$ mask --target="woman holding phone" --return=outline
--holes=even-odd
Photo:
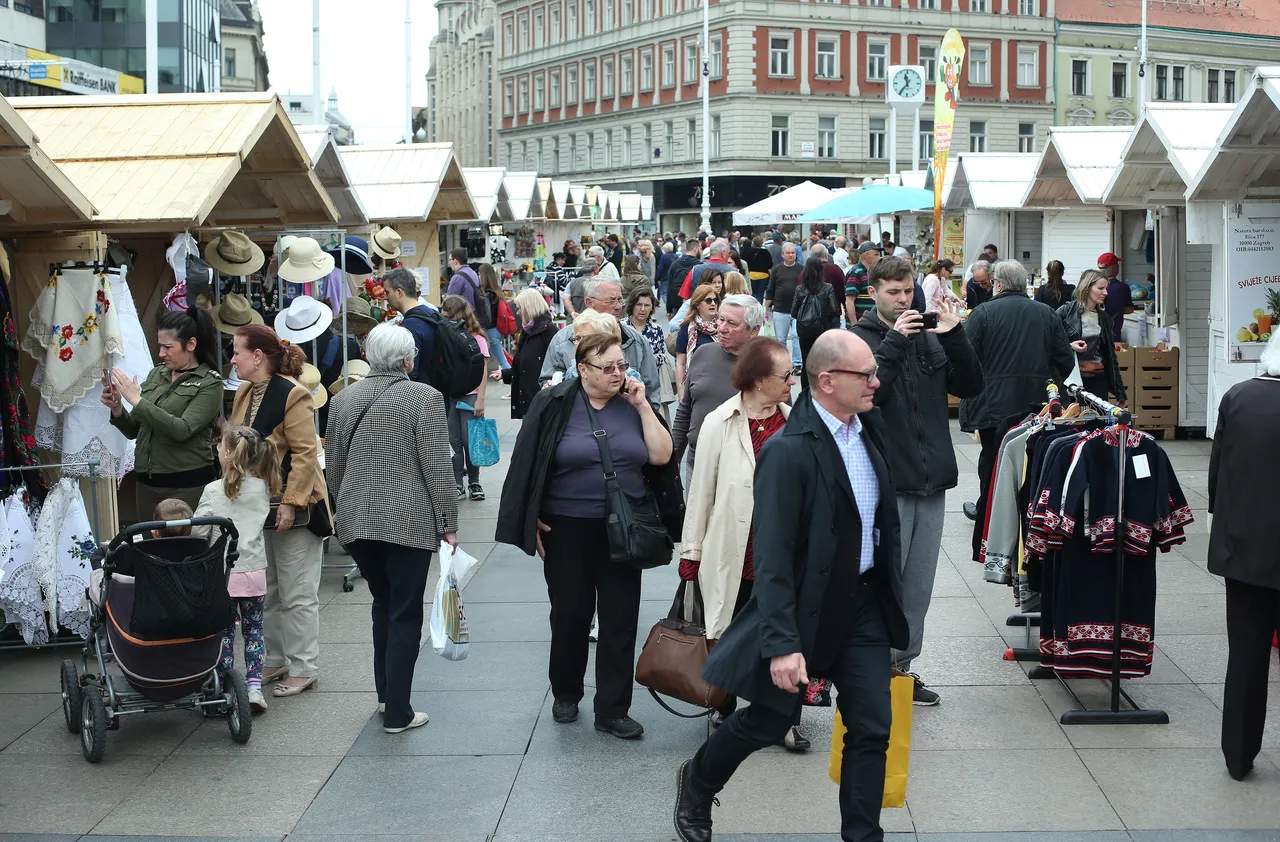
[[[148,519],[160,501],[169,498],[184,500],[193,510],[198,506],[204,487],[218,477],[214,446],[215,424],[223,399],[223,380],[217,368],[213,321],[209,313],[194,305],[183,311],[164,311],[158,319],[157,346],[160,362],[141,383],[117,368],[104,377],[101,402],[111,410],[111,423],[130,439],[136,440],[135,463],[137,517]]]

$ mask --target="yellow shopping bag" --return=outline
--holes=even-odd
[[[886,775],[882,806],[886,808],[899,808],[905,805],[910,750],[913,703],[914,679],[895,669],[891,684],[892,723],[886,761]],[[846,729],[837,709],[830,753],[829,778],[837,784],[841,782],[841,766],[844,736]]]

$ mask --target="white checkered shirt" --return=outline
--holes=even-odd
[[[862,423],[855,414],[849,424],[842,423],[813,399],[812,404],[835,440],[852,487],[861,521],[861,547],[859,573],[865,573],[873,567],[875,543],[874,537],[876,512],[879,504],[879,492],[878,479],[862,436]]]

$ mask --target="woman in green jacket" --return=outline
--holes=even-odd
[[[102,403],[111,408],[111,422],[126,436],[137,441],[135,463],[137,517],[142,520],[150,519],[159,500],[176,497],[196,509],[205,485],[218,478],[214,447],[215,425],[223,399],[223,382],[217,369],[213,319],[205,310],[193,306],[184,311],[165,311],[158,320],[157,343],[161,364],[154,368],[141,384],[117,368],[103,381]]]

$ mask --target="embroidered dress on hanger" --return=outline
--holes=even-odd
[[[48,642],[49,636],[45,621],[44,608],[40,585],[32,562],[35,545],[35,534],[26,504],[29,495],[21,488],[9,496],[0,508],[2,536],[0,540],[0,609],[9,623],[14,623],[27,645],[40,645]]]
[[[42,447],[61,452],[65,476],[88,476],[87,462],[92,459],[99,461],[98,476],[115,476],[119,482],[133,468],[136,443],[110,424],[110,410],[100,402],[100,390],[91,388],[70,407],[59,414],[42,398],[35,431],[36,442]],[[152,368],[151,355],[123,269],[108,272],[124,343],[124,355],[115,365],[129,375],[143,381]],[[44,375],[43,363],[38,363],[32,383],[39,387]]]
[[[44,609],[49,620],[50,631],[56,632],[58,626],[87,639],[91,624],[86,595],[91,569],[89,560],[97,545],[91,530],[88,517],[77,480],[64,478],[50,491],[38,519],[35,536],[35,551],[32,562],[44,596]]]
[[[109,281],[105,273],[86,268],[62,268],[52,276],[30,313],[29,326],[22,346],[34,359],[45,363],[45,377],[40,389],[41,395],[56,412],[72,407],[80,397],[99,384],[112,355],[124,354],[124,343]]]

